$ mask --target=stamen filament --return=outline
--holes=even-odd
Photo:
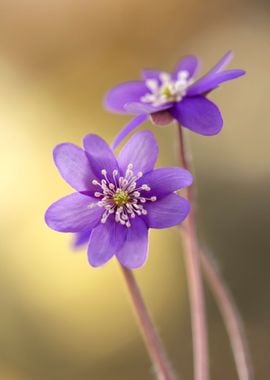
[[[106,223],[106,222],[110,215],[115,214],[114,218],[116,222],[124,225],[129,228],[131,224],[130,220],[135,218],[136,216],[147,215],[147,211],[144,205],[149,201],[153,202],[157,200],[156,196],[147,197],[141,196],[141,191],[151,191],[149,184],[143,184],[137,188],[137,181],[144,175],[140,170],[135,176],[133,169],[133,165],[129,164],[126,169],[125,176],[119,176],[119,172],[115,169],[112,173],[112,183],[108,177],[107,169],[102,169],[101,172],[104,178],[99,181],[93,179],[92,184],[101,187],[102,192],[98,191],[93,194],[97,198],[102,198],[96,204],[97,206],[105,208],[101,218],[101,223]]]

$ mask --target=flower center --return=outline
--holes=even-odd
[[[160,94],[168,99],[174,96],[174,95],[171,90],[171,89],[168,85],[164,85],[160,90]]]
[[[129,194],[128,192],[121,189],[117,189],[117,190],[113,196],[113,199],[116,205],[118,206],[122,206],[126,204],[128,204],[127,203],[129,199]]]
[[[138,187],[137,184],[138,179],[142,177],[144,173],[138,172],[136,176],[133,171],[133,165],[129,164],[125,174],[125,176],[120,176],[117,170],[114,170],[110,180],[108,177],[107,172],[104,168],[101,172],[104,178],[99,181],[95,180],[92,181],[93,184],[100,187],[100,191],[95,192],[94,196],[99,199],[97,203],[92,204],[88,207],[94,207],[98,206],[104,208],[104,212],[101,218],[101,223],[106,223],[109,216],[114,214],[115,221],[127,227],[131,227],[131,219],[141,215],[146,215],[148,211],[144,208],[144,204],[149,201],[153,202],[157,200],[157,196],[144,197],[141,192],[149,192],[151,189],[146,183]]]
[[[145,103],[149,103],[155,106],[160,106],[168,103],[180,101],[186,94],[187,88],[195,81],[191,78],[189,78],[189,73],[185,70],[183,70],[178,72],[176,80],[172,79],[171,75],[169,73],[163,72],[159,75],[159,80],[155,79],[148,79],[145,83],[150,92],[141,97],[141,101]]]

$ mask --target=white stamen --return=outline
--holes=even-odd
[[[106,169],[102,169],[101,172],[104,178],[100,182],[93,179],[92,184],[100,187],[101,191],[95,191],[94,196],[99,199],[97,203],[91,204],[87,207],[92,208],[97,206],[105,208],[101,218],[101,223],[106,223],[110,215],[114,214],[114,218],[116,222],[126,226],[128,228],[132,226],[130,220],[135,218],[136,216],[147,215],[147,210],[144,209],[144,204],[148,201],[154,202],[157,198],[154,196],[147,198],[141,195],[141,191],[150,191],[151,189],[146,183],[138,187],[136,182],[143,176],[143,172],[139,172],[135,175],[133,171],[133,164],[128,164],[125,175],[119,177],[119,173],[117,170],[113,170],[112,175],[112,182],[108,178]]]
[[[158,81],[154,79],[147,79],[146,81],[146,85],[153,93],[156,90],[158,90]]]
[[[157,80],[153,79],[148,79],[145,83],[150,92],[141,97],[140,100],[145,103],[148,103],[154,106],[160,106],[168,103],[175,102],[179,102],[186,94],[187,90],[194,82],[193,78],[192,78],[187,70],[182,70],[177,73],[177,79],[173,79],[169,73],[163,72],[160,73],[159,78],[161,83],[159,84]]]
[[[170,74],[166,72],[161,72],[160,75],[160,80],[165,83],[169,82],[171,78]]]

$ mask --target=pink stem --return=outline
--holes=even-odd
[[[162,344],[148,310],[143,300],[143,298],[132,271],[125,268],[126,267],[121,266],[122,271],[128,288],[134,310],[140,330],[150,357],[154,366],[157,376],[157,380],[175,380],[175,376],[172,370],[168,360]]]
[[[191,311],[193,346],[194,358],[194,376],[195,380],[209,380],[208,355],[208,345],[207,326],[204,299],[203,285],[202,283],[199,252],[196,235],[195,212],[194,208],[192,207],[190,213],[184,224],[182,231],[183,240],[185,248],[184,251],[186,266],[187,276],[189,284],[190,303]],[[179,139],[181,160],[185,168],[188,168],[187,158],[185,154],[182,129],[179,125]],[[187,197],[192,205],[192,193],[193,189],[191,185],[187,190]]]
[[[207,280],[215,298],[219,308],[225,324],[230,341],[237,369],[239,380],[253,380],[253,373],[248,345],[246,339],[241,318],[235,303],[229,290],[226,286],[219,271],[215,267],[209,255],[201,251],[200,259]]]
[[[246,339],[241,318],[231,294],[210,256],[203,251],[201,247],[200,248],[200,259],[203,271],[217,303],[224,321],[230,341],[237,369],[239,380],[253,380],[253,372],[250,357],[250,355]],[[181,126],[179,126],[180,154],[181,161],[185,169],[191,171],[191,165],[186,146]],[[188,189],[188,198],[194,209],[195,205],[194,192],[194,185]],[[198,239],[196,234],[193,235],[196,242],[197,249],[199,247]],[[193,212],[194,222],[194,232],[195,230],[195,218]]]

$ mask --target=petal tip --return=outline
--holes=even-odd
[[[90,133],[86,135],[85,135],[82,142],[83,144],[83,146],[86,152],[87,154],[87,152],[92,145],[95,146],[99,143],[101,143],[102,148],[104,146],[108,147],[108,144],[103,138],[96,134]]]
[[[70,145],[74,145],[70,143],[59,143],[61,144],[57,144],[53,149],[53,151],[52,153],[54,162],[57,167],[58,167],[58,159],[60,154],[64,152],[62,151],[67,148]]]
[[[61,232],[57,227],[54,222],[53,219],[54,219],[51,214],[53,207],[54,203],[47,208],[47,209],[44,215],[44,220],[47,226],[55,231],[60,232]]]

